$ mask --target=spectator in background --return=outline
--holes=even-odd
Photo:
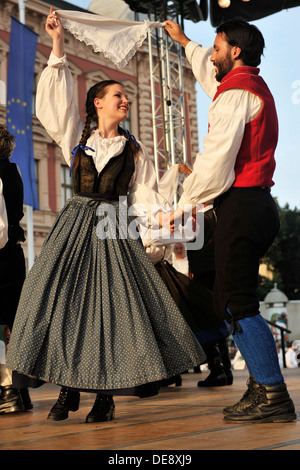
[[[15,145],[15,138],[4,126],[0,126],[0,291],[1,307],[0,312],[1,336],[4,341],[6,348],[9,342],[10,334],[16,313],[23,283],[26,275],[25,260],[21,243],[25,241],[24,232],[20,224],[23,215],[23,183],[17,165],[9,161]],[[15,388],[13,384],[13,372],[8,369],[4,362],[0,366],[0,383],[1,387],[0,408],[0,413],[9,413],[31,409],[32,406],[27,387],[23,385],[27,378],[18,377],[19,388]]]
[[[189,265],[184,244],[179,242],[174,245],[173,252],[173,260],[172,264],[175,269],[180,272],[186,275],[187,276],[189,276]]]

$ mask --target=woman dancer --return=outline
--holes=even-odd
[[[124,132],[119,125],[127,116],[129,104],[125,91],[120,83],[112,81],[99,82],[88,91],[86,103],[86,123],[82,126],[73,99],[73,85],[63,48],[63,29],[60,21],[51,8],[46,25],[46,30],[53,40],[53,47],[49,62],[40,79],[37,98],[37,115],[49,133],[61,147],[64,155],[71,168],[75,196],[68,201],[56,220],[45,241],[41,253],[26,279],[18,310],[8,353],[7,364],[9,368],[62,386],[59,398],[49,414],[49,419],[59,420],[68,418],[68,411],[77,411],[79,404],[79,391],[97,392],[96,402],[85,421],[90,422],[110,420],[114,415],[113,395],[122,394],[144,397],[156,394],[158,382],[205,361],[203,352],[148,257],[139,238],[124,235],[119,215],[123,209],[119,203],[119,196],[126,196],[132,190],[134,182],[144,185],[146,199],[148,194],[157,201],[155,170],[142,145]],[[116,223],[101,224],[107,220],[107,214]]]

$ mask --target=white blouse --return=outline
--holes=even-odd
[[[51,53],[48,64],[42,73],[37,87],[36,110],[36,115],[51,137],[61,148],[66,162],[70,167],[71,161],[71,153],[73,149],[79,142],[84,124],[80,119],[79,113],[74,101],[74,84],[65,54],[61,59]],[[147,221],[144,235],[143,242],[145,246],[151,246],[150,251],[157,252],[158,248],[154,247],[154,241],[149,235],[149,229],[158,228],[154,215],[159,210],[170,211],[178,184],[179,173],[178,165],[172,166],[158,182],[155,168],[143,144],[138,141],[140,150],[135,161],[135,170],[130,183],[128,193],[128,201],[135,210],[135,214]],[[103,140],[97,129],[93,129],[85,145],[95,151],[86,150],[86,154],[92,156],[98,173],[102,170],[111,158],[121,153],[126,143],[126,139],[123,135]],[[171,237],[169,241],[164,240],[164,244],[172,243]]]
[[[74,99],[74,83],[65,55],[59,59],[51,52],[48,65],[42,73],[38,84],[36,104],[36,115],[51,137],[61,148],[66,162],[70,167],[71,161],[71,153],[73,149],[79,142],[84,124],[81,120]],[[143,185],[143,199],[145,203],[157,204],[172,203],[171,195],[176,189],[178,182],[178,166],[173,167],[173,177],[176,173],[177,178],[168,178],[173,181],[172,191],[165,192],[167,199],[158,190],[157,178],[154,165],[142,143],[138,142],[140,146],[140,151],[135,163],[135,171],[130,186],[129,191],[132,201],[136,199],[133,193]],[[85,145],[95,151],[86,150],[86,154],[92,156],[98,173],[102,170],[111,158],[121,153],[126,143],[126,139],[123,135],[107,139],[102,138],[97,129],[93,129]],[[140,196],[138,202],[142,202]]]
[[[258,115],[262,107],[262,100],[251,92],[241,89],[232,89],[221,93],[216,100],[211,103],[208,113],[209,131],[203,142],[204,151],[197,154],[193,167],[193,171],[185,180],[183,184],[183,192],[178,205],[183,209],[185,204],[198,204],[211,201],[231,187],[235,179],[234,165],[244,134],[245,125]],[[219,83],[215,77],[215,69],[213,64],[210,60],[213,51],[213,47],[205,48],[201,47],[198,43],[191,41],[187,44],[185,51],[188,60],[191,64],[193,72],[198,82],[211,99],[215,96]]]

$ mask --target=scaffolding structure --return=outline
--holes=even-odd
[[[155,165],[158,178],[171,166],[177,163],[185,163],[187,159],[184,92],[183,79],[183,58],[182,47],[171,39],[162,28],[149,29],[148,36],[149,57],[152,109],[152,121]],[[195,0],[180,1],[158,0],[151,1],[147,0],[124,0],[133,11],[146,14],[151,21],[163,21],[167,19],[172,19],[183,26],[183,19],[190,19],[196,22],[207,18]]]
[[[149,62],[151,89],[152,109],[152,118],[155,164],[158,176],[172,165],[186,162],[186,140],[184,102],[184,95],[182,65],[182,50],[164,32],[162,28],[148,31],[149,58]]]

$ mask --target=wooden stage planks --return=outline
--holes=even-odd
[[[229,424],[224,421],[222,411],[223,407],[235,403],[245,391],[248,376],[247,371],[234,371],[234,381],[232,386],[209,388],[197,388],[197,380],[203,380],[207,375],[207,371],[200,374],[182,374],[183,381],[181,387],[170,386],[162,389],[159,395],[152,398],[140,399],[132,397],[116,397],[116,419],[106,423],[85,424],[85,418],[93,405],[94,395],[86,393],[81,394],[80,408],[77,412],[69,414],[69,419],[61,422],[46,421],[47,415],[51,407],[55,402],[59,392],[59,387],[47,384],[30,392],[34,408],[26,412],[0,415],[0,450],[107,450],[116,452],[134,451],[243,450],[300,450],[300,419],[292,423],[276,424],[249,424],[233,423]],[[283,370],[290,395],[294,401],[298,417],[300,410],[300,368]]]

